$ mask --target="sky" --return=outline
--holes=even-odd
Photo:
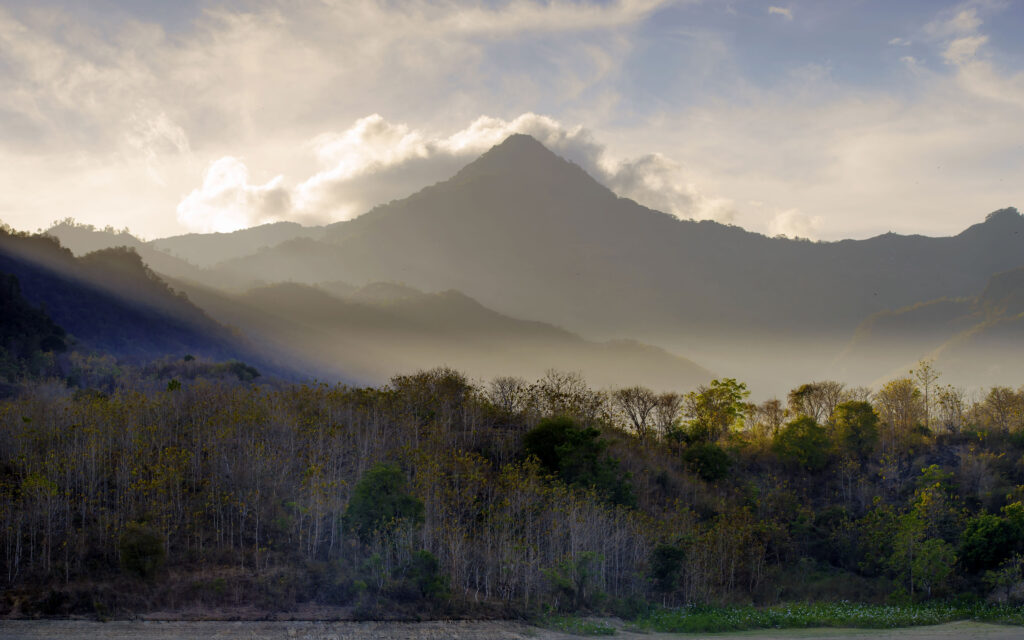
[[[283,219],[314,225],[347,219],[445,178],[512,133],[530,133],[621,195],[685,219],[713,219],[766,234],[827,240],[867,237],[888,232],[951,236],[1000,208],[1024,203],[1024,1],[775,0],[516,0],[461,2],[421,0],[176,0],[0,0],[0,222],[33,231],[70,216],[82,223],[123,228],[148,239],[189,232],[226,231]]]

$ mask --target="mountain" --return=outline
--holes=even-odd
[[[823,374],[865,316],[940,299],[954,300],[976,295],[991,275],[1024,265],[1024,219],[1015,208],[1002,209],[954,237],[903,236],[890,233],[869,239],[822,242],[772,238],[714,222],[681,220],[622,198],[529,136],[513,135],[447,180],[372,210],[350,221],[307,229],[284,223],[241,232],[180,237],[192,258],[213,266],[177,278],[236,290],[282,282],[360,287],[373,282],[398,282],[426,292],[459,291],[502,315],[546,322],[594,339],[634,338],[693,358],[724,374],[742,378],[764,393],[783,393],[792,385]],[[214,264],[222,255],[236,257]],[[153,262],[156,272],[171,275]]]
[[[941,299],[872,315],[859,326],[849,344],[833,364],[835,376],[844,379],[871,379],[876,383],[896,375],[903,375],[920,359],[932,359],[946,381],[970,387],[994,385],[1016,385],[1024,379],[1024,267],[993,275],[979,295],[960,299]]]
[[[195,233],[154,240],[148,244],[158,250],[174,256],[200,267],[209,267],[223,261],[245,256],[256,252],[263,248],[272,247],[286,241],[298,238],[319,238],[323,232],[323,227],[305,227],[293,222],[276,222],[228,233],[199,234]]]
[[[245,241],[234,242],[227,237],[231,234],[192,234],[199,238],[194,244],[178,241],[192,236],[181,236],[147,242],[140,240],[125,230],[104,229],[66,219],[47,229],[44,234],[55,238],[75,255],[80,256],[99,250],[126,247],[135,251],[154,272],[168,277],[196,282],[206,282],[226,289],[243,290],[252,284],[250,278],[231,279],[218,272],[199,266],[207,263],[200,259],[194,262],[172,255],[163,247],[176,248],[186,254],[206,255],[208,260],[211,256],[231,256],[230,248],[243,246],[249,250],[254,243]],[[260,235],[243,233],[254,230],[239,232],[247,240]],[[212,253],[205,253],[212,246],[219,247]],[[191,253],[188,249],[194,246],[197,250]],[[286,223],[289,228],[297,225]]]
[[[241,328],[251,339],[277,354],[291,354],[310,364],[317,376],[380,385],[395,374],[447,365],[481,380],[509,374],[535,380],[549,369],[579,371],[596,386],[621,386],[642,384],[659,389],[688,390],[711,379],[712,373],[692,362],[656,348],[629,341],[591,342],[549,324],[514,319],[497,313],[455,290],[432,294],[391,283],[373,283],[341,297],[323,288],[297,284],[279,284],[255,289],[243,295],[231,295],[194,284],[182,283],[189,296],[220,321]]]
[[[462,169],[453,177],[401,200],[382,205],[353,220],[326,227],[319,239],[293,239],[255,254],[223,263],[217,270],[233,278],[308,283],[337,280],[359,285],[375,281],[397,281],[425,291],[459,290],[502,314],[548,322],[593,338],[635,338],[684,353],[728,375],[741,376],[756,385],[782,385],[817,375],[842,347],[860,320],[873,313],[944,297],[968,297],[981,288],[991,274],[1024,265],[1024,218],[1014,209],[1000,210],[955,237],[937,238],[888,234],[869,239],[822,243],[768,237],[714,222],[680,220],[621,198],[529,136],[514,135]]]
[[[174,291],[148,268],[134,250],[126,248],[100,250],[77,258],[52,237],[24,235],[0,231],[0,273],[17,281],[19,294],[31,305],[45,309],[46,315],[82,345],[124,358],[148,360],[170,354],[175,355],[193,354],[219,360],[253,356],[231,330],[215,322],[182,295]]]

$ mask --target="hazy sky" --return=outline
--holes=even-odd
[[[278,219],[323,222],[344,219],[438,181],[515,130],[531,133],[623,195],[685,218],[714,218],[763,232],[831,239],[897,233],[953,234],[997,208],[1024,203],[1024,1],[799,1],[787,2],[660,0],[450,2],[335,0],[304,1],[100,0],[0,0],[0,221],[31,231],[63,217],[122,228],[150,238],[195,230],[226,230]]]

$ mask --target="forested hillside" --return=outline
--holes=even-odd
[[[52,237],[19,233],[0,226],[0,276],[17,280],[17,296],[35,308],[45,308],[45,314],[84,349],[97,351],[109,356],[145,362],[168,355],[190,354],[217,359],[236,359],[261,360],[261,356],[236,333],[215,321],[151,270],[134,249],[126,247],[101,249],[77,258]]]
[[[2,614],[121,613],[159,608],[253,606],[269,612],[308,602],[340,606],[352,616],[477,614],[535,610],[624,611],[656,603],[772,602],[808,599],[879,601],[1019,594],[1024,546],[1024,392],[997,386],[974,402],[942,381],[927,363],[873,392],[827,381],[800,386],[783,402],[746,403],[746,385],[728,378],[681,394],[655,394],[641,387],[595,392],[576,375],[553,372],[534,382],[502,377],[477,387],[455,371],[443,369],[396,377],[383,388],[271,385],[183,376],[187,362],[162,367],[125,373],[103,392],[39,386],[0,404],[0,576],[5,582]]]

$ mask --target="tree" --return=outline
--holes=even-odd
[[[779,399],[774,398],[765,401],[755,407],[752,413],[753,420],[757,431],[757,435],[761,437],[774,438],[785,422],[786,410]]]
[[[566,484],[587,488],[591,487],[616,504],[633,505],[635,501],[627,474],[620,472],[618,460],[606,454],[608,443],[600,437],[600,432],[594,428],[579,428],[574,420],[566,416],[544,419],[523,437],[524,452],[529,456],[535,456],[544,468],[560,477]]]
[[[965,392],[961,389],[947,384],[945,387],[937,389],[937,396],[936,401],[938,413],[937,417],[938,423],[948,431],[956,433],[962,429],[966,410]]]
[[[642,442],[646,442],[650,428],[650,419],[658,404],[658,396],[652,391],[644,387],[637,386],[617,390],[611,395],[615,404],[629,419],[636,433]]]
[[[934,591],[939,591],[945,588],[957,559],[952,546],[942,539],[932,538],[922,543],[914,560],[913,574],[917,577],[918,584],[925,592],[926,597],[932,597]]]
[[[932,387],[939,377],[941,373],[934,368],[931,360],[920,360],[916,368],[911,370],[910,373],[923,391],[924,419],[925,428],[930,428],[930,419],[931,399],[930,392]]]
[[[824,429],[811,417],[804,415],[788,423],[776,436],[772,445],[772,450],[781,458],[789,464],[811,471],[820,471],[826,466],[828,459],[828,440]]]
[[[960,558],[964,568],[972,572],[995,568],[1012,553],[1016,546],[1019,533],[1007,520],[993,514],[983,513],[971,518],[967,523],[961,535],[960,548]]]
[[[1020,429],[1024,420],[1024,394],[1018,393],[1008,387],[996,386],[991,388],[982,405],[982,410],[988,424],[991,428],[1003,432]]]
[[[832,431],[832,436],[837,447],[863,459],[869,456],[878,442],[879,432],[878,426],[879,418],[873,407],[869,403],[861,401],[848,401],[838,404],[832,414],[829,424]]]
[[[397,465],[380,463],[367,471],[356,485],[344,515],[345,521],[365,542],[374,535],[401,521],[417,524],[423,521],[424,513],[424,502],[406,492],[406,476]]]
[[[810,417],[819,423],[824,422],[831,414],[835,406],[842,400],[844,384],[834,381],[820,381],[805,384],[791,391],[788,396],[789,408],[792,414],[796,416],[805,415]]]
[[[714,442],[721,438],[732,425],[744,417],[746,405],[743,401],[749,394],[746,385],[731,378],[720,380],[712,380],[709,386],[700,385],[697,391],[687,393],[684,397],[684,412],[689,419],[687,426],[689,438],[694,441]]]
[[[495,378],[491,381],[487,396],[493,405],[506,414],[511,415],[518,413],[524,409],[529,395],[529,385],[522,378],[505,376]]]
[[[888,448],[890,452],[895,452],[898,446],[905,444],[914,427],[920,423],[924,413],[924,408],[920,391],[913,380],[909,378],[898,378],[885,384],[875,397],[880,416],[888,428]]]
[[[686,557],[686,551],[677,545],[660,544],[652,551],[649,560],[650,574],[655,590],[665,595],[670,594],[678,588],[682,575],[683,563]]]
[[[677,426],[677,421],[682,406],[683,398],[677,393],[668,392],[658,395],[656,405],[654,411],[654,421],[658,434],[663,438],[667,437]]]
[[[731,460],[726,452],[716,444],[705,442],[692,443],[684,452],[682,456],[688,467],[706,481],[712,482],[726,477],[732,464]]]
[[[141,578],[148,580],[152,579],[163,565],[166,558],[166,552],[162,536],[156,531],[142,523],[136,522],[128,522],[118,542],[121,564],[124,570]]]

